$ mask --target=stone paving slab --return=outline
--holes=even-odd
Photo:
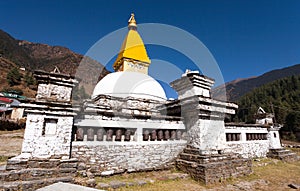
[[[45,187],[43,188],[38,189],[35,191],[100,191],[102,190],[86,187],[82,186],[68,183],[59,182]],[[103,189],[102,191],[104,191]]]

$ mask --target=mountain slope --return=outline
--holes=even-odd
[[[261,76],[244,79],[232,81],[225,84],[225,88],[224,89],[224,85],[216,88],[212,90],[213,97],[217,99],[225,99],[221,96],[225,94],[225,90],[226,88],[226,92],[227,100],[232,101],[236,101],[242,96],[254,89],[263,85],[271,82],[278,79],[294,75],[299,75],[300,73],[300,64],[276,70],[273,70],[262,75]]]
[[[98,81],[98,80],[103,78],[107,74],[109,73],[101,64],[96,61],[79,54],[73,52],[67,48],[59,46],[51,46],[44,44],[28,42],[29,41],[17,40],[15,39],[4,31],[0,30],[0,56],[2,59],[1,63],[1,68],[3,68],[2,65],[10,63],[15,67],[24,67],[28,71],[32,72],[35,70],[44,70],[49,72],[54,70],[55,67],[58,67],[61,73],[69,74],[78,76],[81,80],[81,87],[83,85],[89,95]],[[1,79],[0,90],[8,86],[4,79],[8,71],[2,71],[1,75],[2,77]],[[81,65],[79,69],[79,65]]]
[[[275,112],[275,118],[277,123],[284,124],[292,124],[290,123],[297,119],[290,118],[292,117],[286,118],[292,115],[299,116],[298,124],[300,124],[300,75],[296,75],[288,77],[279,79],[255,89],[241,97],[238,101],[239,108],[237,113],[236,120],[243,122],[253,122],[253,117],[259,107],[264,108],[266,112],[271,113]],[[300,130],[300,126],[294,126],[296,127]]]

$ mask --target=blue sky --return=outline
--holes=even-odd
[[[267,71],[300,63],[300,1],[294,0],[283,1],[271,0],[264,1],[254,0],[209,0],[205,1],[197,0],[180,0],[161,1],[157,0],[103,1],[97,0],[75,1],[60,1],[56,0],[42,1],[0,0],[0,28],[16,38],[36,42],[64,46],[84,55],[94,43],[111,32],[126,26],[130,13],[134,11],[138,23],[161,23],[175,26],[187,31],[202,41],[214,56],[222,72],[225,82],[239,78],[243,78],[260,75]],[[185,57],[168,50],[163,50],[150,46],[148,51],[150,58],[160,58],[170,62],[166,57],[172,57],[171,61],[178,60],[178,65],[188,61]]]

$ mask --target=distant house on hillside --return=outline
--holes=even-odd
[[[4,97],[0,97],[0,116],[3,120],[4,119],[10,118],[10,116],[12,112],[11,104],[13,101],[14,100]]]
[[[23,118],[24,112],[24,108],[20,108],[18,107],[21,102],[16,98],[14,96],[15,95],[11,94],[0,93],[0,118],[3,119],[9,119],[17,121],[18,120],[22,118]],[[23,98],[20,100],[24,100],[25,97],[24,96],[20,96]],[[14,95],[12,96],[8,96],[10,95]]]

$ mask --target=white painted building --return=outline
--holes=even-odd
[[[92,172],[99,175],[105,175],[123,172],[166,168],[172,165],[179,154],[189,145],[199,150],[200,155],[216,155],[224,153],[234,153],[239,154],[246,158],[265,157],[270,149],[281,148],[278,130],[269,124],[242,125],[238,124],[224,124],[224,115],[233,115],[238,107],[236,104],[211,99],[210,90],[214,83],[213,79],[200,74],[196,71],[186,71],[180,79],[174,81],[170,84],[178,92],[178,100],[167,100],[164,90],[158,82],[147,74],[150,63],[144,44],[138,33],[134,15],[129,20],[129,31],[124,41],[120,52],[114,65],[116,72],[106,75],[96,86],[90,100],[85,101],[81,107],[72,104],[71,91],[78,81],[70,76],[57,73],[50,73],[39,71],[35,73],[39,85],[36,100],[31,103],[23,104],[27,115],[27,120],[22,150],[22,154],[16,158],[78,158]]]

